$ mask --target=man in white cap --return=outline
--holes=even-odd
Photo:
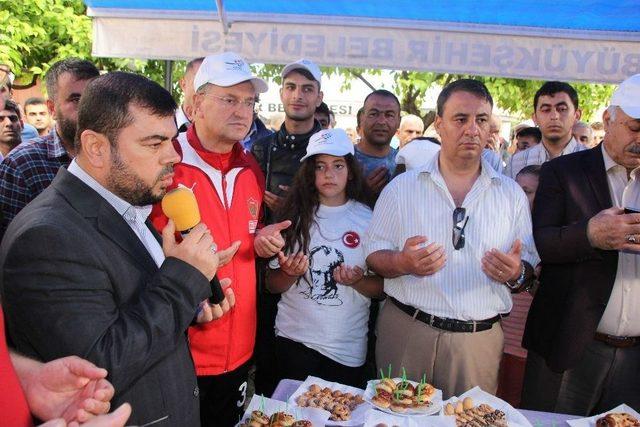
[[[562,157],[543,164],[533,212],[533,233],[542,263],[540,285],[532,304],[523,341],[528,353],[521,407],[554,412],[583,415],[599,413],[625,403],[637,409],[640,405],[640,322],[640,213],[630,213],[625,208],[640,212],[640,184],[637,179],[640,168],[640,73],[622,82],[611,98],[610,105],[603,115],[605,134],[603,143],[591,149]]]
[[[279,131],[255,142],[252,147],[252,152],[257,160],[266,179],[265,204],[265,223],[273,222],[273,213],[281,201],[300,166],[300,159],[305,155],[309,139],[314,134],[323,128],[314,116],[316,108],[322,103],[323,95],[321,88],[321,71],[315,63],[306,59],[301,59],[285,66],[281,72],[282,82],[280,96],[285,112],[285,119]],[[265,292],[259,292],[259,339],[256,345],[256,392],[270,396],[278,383],[273,369],[274,363],[272,350],[275,337],[273,328],[278,297]],[[261,276],[265,271],[266,265],[260,271]]]
[[[232,259],[221,260],[218,278],[231,278],[231,288],[235,296],[235,306],[223,317],[211,322],[192,326],[189,330],[189,342],[198,380],[201,413],[200,418],[203,426],[234,426],[242,414],[246,393],[248,373],[253,352],[256,330],[256,287],[254,238],[260,216],[264,187],[264,178],[254,158],[238,143],[249,131],[253,117],[256,94],[267,91],[267,82],[253,76],[246,61],[235,53],[227,52],[218,55],[205,57],[194,78],[193,125],[178,136],[175,146],[182,159],[175,167],[172,188],[182,185],[192,188],[198,201],[202,221],[211,231],[217,250],[233,246],[237,251]],[[157,204],[152,214],[152,220],[159,230],[168,221]]]

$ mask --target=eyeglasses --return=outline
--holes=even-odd
[[[240,104],[248,109],[254,109],[256,101],[255,98],[250,99],[246,99],[243,101],[234,98],[222,96],[214,95],[216,94],[209,93],[208,95],[221,100],[223,105],[227,108],[231,109],[235,109]]]
[[[453,246],[455,250],[459,250],[463,248],[465,244],[465,236],[464,231],[469,218],[466,214],[466,208],[457,207],[453,212],[453,225],[452,240]]]

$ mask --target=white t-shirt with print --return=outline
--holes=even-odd
[[[352,200],[341,206],[335,207],[320,205],[310,232],[309,257],[310,266],[304,277],[299,279],[287,292],[283,293],[279,302],[275,326],[277,335],[299,342],[333,360],[346,366],[355,367],[363,365],[365,361],[367,344],[367,324],[369,316],[370,299],[350,287],[341,285],[333,280],[333,269],[342,262],[346,265],[359,267],[366,271],[365,257],[362,246],[362,239],[372,217],[372,211],[362,204]],[[277,260],[269,265],[272,269],[278,268]]]

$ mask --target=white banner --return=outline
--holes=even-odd
[[[187,59],[228,50],[240,53],[251,62],[283,64],[305,57],[321,65],[369,68],[399,69],[486,75],[531,79],[619,83],[627,77],[640,72],[640,43],[634,42],[559,38],[524,36],[382,28],[321,25],[234,23],[227,35],[223,34],[220,23],[200,20],[137,19],[93,17],[94,34],[93,55],[103,57],[123,57],[157,59]]]

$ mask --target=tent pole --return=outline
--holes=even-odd
[[[172,79],[173,65],[173,61],[169,60],[165,60],[167,61],[164,61],[164,85],[165,89],[171,93],[172,91]]]
[[[226,36],[227,35],[229,31],[229,25],[226,18],[226,13],[224,9],[224,7],[223,0],[216,0],[217,9],[218,9],[219,18],[223,28],[223,32]]]

